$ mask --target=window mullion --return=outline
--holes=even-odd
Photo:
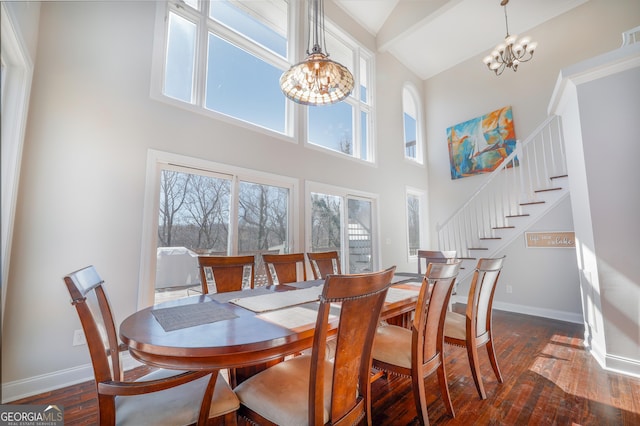
[[[204,106],[204,100],[206,91],[207,77],[208,51],[208,36],[207,17],[209,2],[204,0],[201,4],[201,8],[198,23],[198,27],[196,45],[196,74],[194,92],[195,105]]]
[[[237,255],[239,247],[238,237],[239,233],[239,217],[238,219],[239,206],[240,178],[235,174],[232,180],[230,199],[229,202],[229,225],[228,236],[229,234],[228,243],[228,252],[232,255]]]

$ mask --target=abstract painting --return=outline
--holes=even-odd
[[[516,140],[511,106],[503,108],[447,128],[447,136],[450,160],[451,179],[457,179],[483,173],[488,173],[496,169],[506,157],[508,157],[515,148]]]

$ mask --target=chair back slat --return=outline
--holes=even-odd
[[[301,281],[306,281],[307,277],[306,275],[305,258],[304,253],[293,253],[289,254],[262,254],[269,285],[273,285],[291,283]]]
[[[118,338],[111,308],[106,292],[103,286],[104,282],[92,265],[64,276],[64,280],[81,322],[92,361],[96,383],[111,380],[121,381],[123,377],[123,372],[119,355],[119,349]]]
[[[198,260],[202,289],[203,294],[209,293],[209,286],[210,282],[214,286],[217,293],[221,293],[241,290],[244,288],[254,288],[255,266],[255,257],[251,255],[244,256],[199,256]]]
[[[370,425],[370,378],[372,345],[380,314],[395,268],[394,266],[384,271],[374,273],[347,275],[327,275],[320,301],[320,307],[315,330],[311,361],[309,411],[309,424],[323,424],[324,398],[329,395],[328,390],[324,389],[325,359],[326,344],[329,326],[329,315],[332,303],[339,303],[340,307],[335,356],[333,364],[333,387],[331,393],[330,423],[334,425],[345,424],[354,424],[366,415]]]
[[[341,269],[339,255],[338,251],[330,251],[326,252],[308,252],[307,255],[315,279],[322,279],[329,274],[342,274]]]
[[[418,250],[417,256],[418,258],[418,273],[422,274],[423,263],[426,271],[426,267],[431,263],[447,263],[455,260],[456,254],[455,250],[442,251],[424,250]]]
[[[429,263],[423,281],[417,302],[413,325],[413,340],[417,347],[416,353],[422,356],[420,363],[430,360],[442,352],[444,338],[443,331],[447,308],[454,284],[459,271],[461,260],[451,263]]]
[[[467,306],[467,322],[474,321],[470,326],[470,330],[475,329],[476,337],[480,337],[486,334],[491,328],[491,317],[493,298],[495,290],[503,265],[505,257],[498,258],[484,258],[479,260],[471,282]]]

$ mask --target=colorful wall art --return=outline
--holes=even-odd
[[[515,148],[516,140],[511,107],[509,106],[453,126],[447,129],[447,136],[450,160],[451,179],[456,179],[493,171]]]

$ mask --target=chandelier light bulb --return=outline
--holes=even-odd
[[[518,36],[509,34],[508,20],[506,6],[509,0],[502,0],[500,4],[504,7],[506,34],[504,42],[495,47],[491,54],[485,57],[483,61],[487,67],[497,75],[501,75],[505,68],[511,68],[515,73],[519,64],[531,60],[538,43],[531,42],[531,37],[524,37],[518,40]]]

